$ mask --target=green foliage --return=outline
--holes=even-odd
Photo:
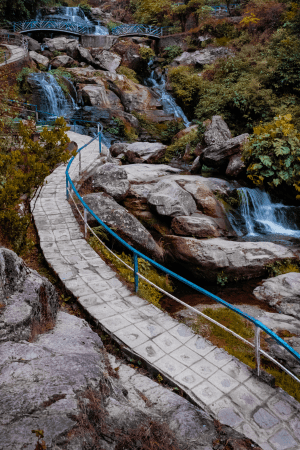
[[[269,278],[270,277],[275,277],[284,274],[292,272],[300,272],[300,265],[299,261],[290,259],[285,259],[287,260],[275,261],[274,263],[268,264],[265,267],[268,273]]]
[[[144,129],[154,138],[160,141],[165,144],[169,144],[174,135],[176,135],[180,130],[184,128],[184,125],[181,119],[176,119],[172,121],[167,121],[163,123],[158,123],[150,121],[145,115],[135,112],[131,113],[138,119],[140,127]]]
[[[135,131],[134,127],[133,127],[123,118],[116,117],[114,118],[113,119],[114,125],[113,127],[105,128],[107,129],[105,130],[114,135],[126,138],[127,142],[133,142],[137,140],[138,136]]]
[[[225,275],[223,271],[222,272],[217,274],[217,284],[223,286],[225,286],[228,282],[228,276]]]
[[[178,66],[178,67],[170,69],[168,75],[171,85],[174,91],[175,96],[182,102],[186,109],[193,108],[198,104],[201,87],[201,80],[194,68],[187,66]]]
[[[81,2],[79,5],[79,6],[83,11],[87,16],[91,11],[91,7],[88,3],[87,1],[85,2]]]
[[[111,32],[114,28],[118,26],[118,23],[111,21],[109,21],[106,25],[106,26],[108,29],[110,33],[111,33]]]
[[[177,45],[174,45],[167,47],[163,50],[166,54],[166,61],[169,65],[173,60],[173,59],[179,56],[183,53],[183,51],[181,47]]]
[[[31,88],[27,81],[28,74],[35,73],[38,71],[36,69],[25,67],[23,67],[21,71],[17,74],[16,80],[18,84],[20,92],[25,93],[29,93],[31,92]]]
[[[134,275],[132,271],[116,258],[96,237],[92,236],[88,241],[89,244],[93,249],[101,254],[116,267],[117,271],[130,283],[134,283]],[[152,282],[167,292],[173,292],[173,288],[167,276],[159,274],[155,268],[148,262],[141,258],[138,258],[139,272],[141,274],[147,278]],[[144,298],[160,309],[162,309],[159,302],[163,296],[163,294],[145,281],[139,278],[139,288],[138,293]],[[120,254],[116,253],[117,256],[129,266],[133,268],[133,257],[124,253]],[[104,240],[109,240],[105,231],[102,227],[97,227],[92,229],[97,231],[97,235],[102,239],[104,234]]]
[[[147,61],[148,62],[155,57],[155,53],[151,48],[145,47],[140,47],[139,50],[139,54],[143,60]]]
[[[128,68],[129,67],[123,66],[122,65],[118,67],[116,71],[118,74],[126,76],[128,78],[134,82],[138,84],[139,84],[139,81],[137,77],[137,73],[132,69]]]
[[[2,149],[0,156],[0,224],[1,230],[11,243],[14,251],[20,254],[28,250],[27,230],[30,223],[29,205],[31,200],[42,185],[45,178],[53,171],[57,164],[68,161],[70,155],[66,148],[66,144],[70,141],[65,132],[69,129],[63,118],[56,119],[54,128],[50,131],[45,127],[40,135],[40,140],[35,143],[32,139],[32,133],[36,130],[34,122],[20,123],[19,125],[20,147],[13,150]],[[23,197],[25,206],[24,213],[18,213],[17,207],[20,202],[21,195]]]
[[[292,117],[289,115],[276,117],[272,122],[260,125],[254,128],[253,133],[244,146],[243,155],[243,159],[247,167],[247,177],[255,184],[269,190],[276,188],[281,185],[293,186],[296,191],[300,191],[300,135],[295,129],[293,124],[291,123]]]
[[[178,157],[182,156],[186,149],[187,144],[191,144],[191,151],[193,151],[198,143],[199,143],[199,138],[197,130],[192,129],[192,131],[178,139],[168,147],[164,156],[161,160],[160,162],[163,163],[167,163],[174,157]]]

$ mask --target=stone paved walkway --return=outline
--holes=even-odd
[[[27,55],[27,51],[22,47],[16,46],[17,45],[0,44],[3,46],[9,49],[11,54],[9,59],[7,60],[7,64],[9,64],[17,61],[22,59]],[[6,65],[5,61],[4,63],[0,64],[0,67]]]
[[[300,404],[280,389],[274,389],[264,383],[257,380],[246,367],[224,351],[217,348],[201,337],[193,334],[190,328],[176,321],[145,300],[131,293],[119,280],[115,274],[86,242],[72,213],[71,207],[66,199],[65,180],[65,172],[66,166],[62,165],[47,178],[47,183],[43,188],[33,213],[40,240],[40,245],[47,261],[67,287],[99,325],[119,343],[123,345],[135,356],[147,362],[149,369],[155,369],[187,393],[199,406],[203,407],[222,422],[241,432],[256,442],[265,450],[300,450]],[[95,143],[83,150],[82,159],[83,170],[94,163],[98,155],[98,145]],[[69,133],[71,140],[77,141],[80,147],[91,138],[73,133]],[[73,180],[78,173],[78,166],[75,160],[71,174]]]

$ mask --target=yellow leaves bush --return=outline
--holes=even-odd
[[[254,13],[250,13],[247,15],[241,20],[240,25],[244,26],[245,27],[250,26],[248,25],[253,24],[258,23],[260,19],[256,17],[255,17]]]

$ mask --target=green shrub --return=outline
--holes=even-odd
[[[29,74],[38,72],[37,69],[33,68],[23,67],[21,71],[18,74],[16,78],[20,92],[25,93],[29,93],[31,92],[31,88],[27,81],[27,78]]]
[[[118,67],[116,71],[118,74],[126,76],[128,78],[134,82],[138,84],[139,84],[139,81],[137,77],[137,73],[132,69],[128,68],[129,67],[123,66],[122,65]]]
[[[296,191],[300,191],[300,135],[295,129],[291,122],[292,118],[289,114],[282,117],[276,117],[272,122],[260,125],[254,128],[254,132],[244,146],[243,155],[243,159],[247,167],[247,176],[256,186],[262,186],[268,190],[276,188],[281,185],[293,186]]]
[[[111,34],[111,32],[112,30],[118,26],[118,23],[111,21],[109,21],[106,26],[108,29]]]
[[[169,65],[173,60],[175,58],[179,56],[183,53],[183,51],[181,47],[177,45],[173,45],[165,48],[164,51],[166,54],[166,60]]]
[[[183,104],[185,108],[194,108],[197,104],[199,100],[199,96],[201,91],[201,80],[194,68],[187,66],[181,66],[174,68],[170,69],[168,75],[172,88],[177,99],[179,99]]]
[[[299,261],[290,259],[285,259],[287,260],[275,261],[274,263],[268,264],[265,267],[267,270],[269,277],[275,277],[284,274],[292,272],[300,272],[300,265]]]
[[[145,47],[140,47],[139,50],[139,54],[143,60],[147,61],[148,62],[155,57],[155,53],[151,48]]]
[[[161,160],[160,162],[162,163],[166,163],[170,161],[174,156],[179,157],[183,155],[186,149],[187,144],[191,144],[191,150],[192,152],[195,148],[199,141],[199,137],[197,132],[198,131],[193,129],[191,132],[185,135],[178,139],[172,144],[168,147],[164,156]]]

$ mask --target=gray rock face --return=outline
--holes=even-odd
[[[230,158],[226,171],[226,175],[229,177],[233,178],[237,178],[241,175],[245,168],[245,165],[242,159],[241,155],[236,154],[238,155],[234,155]]]
[[[94,61],[88,49],[82,47],[78,47],[78,51],[81,59],[88,64],[93,64],[94,62]]]
[[[214,219],[201,214],[195,214],[192,216],[182,216],[176,217],[172,220],[171,227],[175,234],[182,236],[191,236],[201,238],[212,238],[219,237],[223,235],[222,231],[219,228],[217,223]]]
[[[135,153],[141,158],[143,162],[147,162],[149,158],[153,157],[155,154],[164,150],[168,147],[160,143],[138,142],[136,142],[131,144],[121,143],[112,144],[111,151],[112,156],[117,156],[122,153],[126,154],[129,150]]]
[[[160,180],[152,190],[148,198],[148,204],[155,209],[156,212],[160,215],[173,217],[180,216],[189,216],[197,210],[196,204],[192,196],[178,185],[175,181],[169,180]]]
[[[204,138],[205,142],[208,146],[217,144],[221,144],[225,141],[232,138],[231,133],[226,123],[222,118],[221,116],[213,116],[210,124],[204,134]]]
[[[46,278],[40,276],[37,272],[26,267],[23,261],[13,252],[4,248],[0,248],[0,278],[1,282],[0,291],[0,303],[5,306],[0,315],[0,342],[14,341],[16,342],[24,339],[28,339],[31,333],[31,326],[34,321],[40,322],[43,317],[55,319],[59,305],[58,300],[58,296],[54,288]]]
[[[254,289],[253,293],[258,299],[266,302],[270,305],[275,307],[279,311],[285,314],[292,315],[300,320],[300,273],[293,272],[285,274],[265,280],[261,285]]]
[[[126,171],[129,182],[134,184],[141,183],[147,183],[152,182],[158,179],[163,176],[181,172],[180,169],[173,168],[167,165],[136,164],[132,165],[124,166],[124,170]]]
[[[241,135],[231,139],[229,139],[219,144],[215,144],[211,145],[204,150],[200,158],[201,158],[202,163],[210,167],[218,168],[227,167],[230,157],[234,155],[240,154],[241,150],[241,146],[249,136],[247,133]]]
[[[47,68],[49,64],[49,59],[46,57],[40,54],[35,51],[29,51],[29,55],[33,61],[46,67]]]
[[[82,88],[81,93],[84,104],[90,106],[99,106],[103,108],[108,108],[112,105],[111,104],[107,95],[107,92],[103,83],[103,85],[96,84],[98,85],[87,85]]]
[[[48,47],[51,52],[55,51],[66,52],[68,48],[69,45],[74,44],[78,46],[79,45],[77,40],[75,39],[68,39],[64,37],[59,37],[51,39],[49,38],[44,38],[44,42],[46,43]]]
[[[27,37],[28,43],[28,50],[31,51],[37,52],[41,50],[41,46],[39,42],[34,39],[30,37]]]
[[[101,69],[111,72],[115,72],[116,70],[119,66],[122,58],[117,54],[106,50],[104,50],[100,53],[97,53],[94,59],[95,63],[95,65]]]
[[[188,52],[183,53],[172,61],[171,67],[175,67],[181,65],[191,65],[200,67],[207,64],[212,64],[216,59],[231,56],[233,56],[232,52],[225,47],[220,47],[216,48],[207,48],[203,50],[198,50],[192,53]]]
[[[92,176],[93,187],[96,189],[101,189],[105,192],[113,197],[116,201],[120,201],[124,199],[128,193],[130,185],[128,180],[126,171],[121,167],[111,163],[107,163],[102,166],[96,169]]]
[[[107,225],[115,230],[117,234],[138,250],[150,254],[153,258],[161,261],[163,257],[163,253],[162,250],[154,240],[151,235],[141,223],[123,207],[121,206],[110,197],[103,193],[93,193],[83,197],[84,200],[97,216]],[[97,226],[99,225],[92,216],[88,213],[87,217],[88,223],[92,226]]]
[[[237,278],[251,279],[265,274],[265,265],[270,263],[288,258],[297,258],[293,252],[282,246],[267,242],[238,242],[226,240],[219,238],[204,240],[199,240],[187,237],[171,236],[164,236],[164,242],[166,250],[165,257],[166,260],[175,261],[187,268],[198,277],[200,276],[210,281],[215,281],[218,274],[222,272],[231,280]]]
[[[64,67],[69,67],[75,63],[75,60],[69,56],[65,55],[60,55],[62,56],[58,56],[51,60],[51,65],[53,68]]]

